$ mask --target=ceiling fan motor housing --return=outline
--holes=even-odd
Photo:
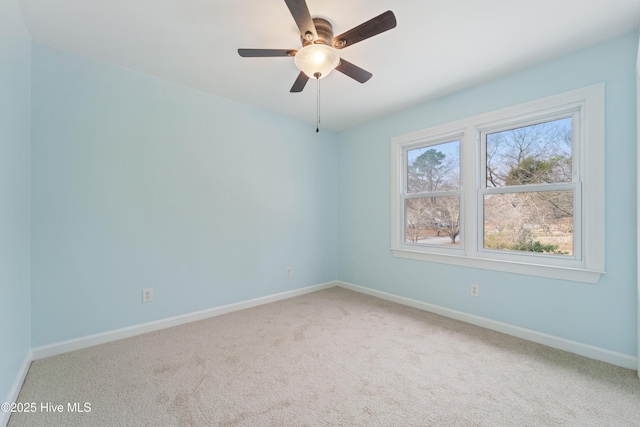
[[[333,39],[333,30],[332,26],[330,22],[322,18],[313,18],[313,22],[315,26],[318,38],[314,41],[307,40],[301,36],[301,40],[304,47],[310,44],[324,44],[332,47]]]

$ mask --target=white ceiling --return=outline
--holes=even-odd
[[[363,85],[336,71],[321,81],[322,126],[329,129],[342,130],[386,114],[568,53],[640,27],[640,0],[307,0],[311,16],[329,19],[337,35],[387,10],[393,10],[398,23],[396,28],[340,51],[343,58],[373,73],[373,78]],[[25,22],[34,40],[49,45],[131,69],[315,124],[316,103],[315,82],[311,79],[302,93],[293,94],[289,91],[298,73],[292,58],[240,58],[236,48],[269,48],[296,49],[300,47],[299,31],[283,0],[20,0]]]

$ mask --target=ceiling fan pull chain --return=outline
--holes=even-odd
[[[317,85],[317,125],[316,132],[319,132],[320,116],[320,73],[316,73],[315,72],[314,77],[316,77]]]

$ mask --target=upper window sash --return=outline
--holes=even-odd
[[[582,125],[581,127],[583,112],[581,103],[572,103],[571,105],[553,108],[543,112],[535,112],[516,118],[501,120],[490,125],[479,126],[476,128],[479,135],[480,155],[480,173],[479,180],[482,188],[497,188],[495,187],[488,187],[486,182],[487,170],[486,157],[487,159],[487,135],[529,126],[542,124],[552,121],[565,118],[571,118],[572,128],[572,145],[571,149],[572,159],[572,181],[576,182],[581,180],[581,176],[580,172],[584,165],[580,163],[580,150],[582,134]]]

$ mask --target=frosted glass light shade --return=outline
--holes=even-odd
[[[311,44],[304,47],[296,53],[294,60],[297,68],[303,72],[310,78],[315,78],[316,73],[320,74],[319,78],[324,78],[338,65],[340,57],[333,48],[323,44]]]

